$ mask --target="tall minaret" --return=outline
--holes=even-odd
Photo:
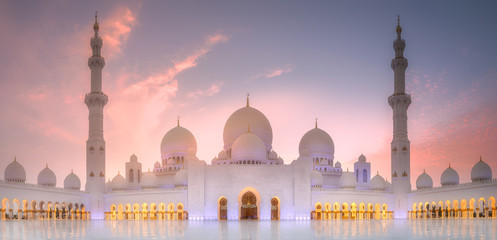
[[[407,194],[411,189],[410,178],[410,142],[408,138],[407,123],[407,110],[411,102],[411,96],[405,93],[405,72],[408,65],[408,61],[403,54],[406,45],[404,39],[401,38],[402,29],[400,26],[400,20],[398,17],[398,24],[396,29],[397,37],[392,44],[395,51],[395,58],[391,61],[391,66],[394,72],[394,93],[388,98],[388,102],[393,111],[393,139],[391,143],[391,163],[392,185],[392,189],[394,196],[394,218],[406,218],[408,209]]]
[[[89,110],[89,135],[86,144],[86,152],[87,159],[86,164],[87,172],[86,190],[90,195],[90,210],[92,219],[104,219],[104,202],[103,193],[105,189],[105,141],[103,135],[103,109],[109,99],[102,91],[102,70],[105,64],[104,58],[101,55],[102,39],[99,35],[99,26],[97,18],[97,14],[95,14],[94,35],[91,39],[90,43],[92,50],[92,55],[88,61],[88,65],[91,70],[91,92],[85,95],[85,103]]]

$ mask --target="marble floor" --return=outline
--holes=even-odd
[[[362,220],[292,221],[148,221],[88,221],[38,220],[20,221],[14,220],[0,221],[0,239],[153,239],[374,239],[493,239],[497,239],[497,219],[445,219],[421,220]]]

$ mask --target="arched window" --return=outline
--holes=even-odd
[[[358,169],[356,169],[356,182],[358,182]]]
[[[367,176],[367,171],[365,168],[363,171],[363,182],[366,183],[367,182],[367,178],[368,174]]]
[[[132,183],[133,181],[133,169],[129,169],[129,176],[128,174],[129,178],[129,182]]]

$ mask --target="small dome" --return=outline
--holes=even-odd
[[[314,169],[311,173],[311,186],[314,187],[322,187],[324,182],[323,177],[321,173],[315,170]]]
[[[492,179],[492,171],[489,165],[483,161],[482,161],[480,157],[480,161],[476,163],[473,167],[471,171],[471,178],[472,182],[474,182],[487,181]]]
[[[352,189],[356,187],[356,181],[355,177],[353,173],[348,171],[343,173],[339,180],[339,186],[343,188],[350,189]]]
[[[271,151],[269,154],[269,159],[274,160],[278,159],[278,156],[276,152],[275,151]]]
[[[72,172],[68,175],[66,177],[64,181],[64,188],[67,189],[76,190],[80,190],[81,186],[81,182],[78,176],[71,171]]]
[[[18,162],[17,162],[15,158],[14,161],[7,166],[4,172],[4,177],[5,181],[16,182],[20,182],[24,183],[26,179],[26,173],[24,167]]]
[[[134,154],[132,154],[130,158],[130,162],[137,162],[137,156]]]
[[[158,181],[156,175],[152,172],[148,171],[150,172],[145,172],[142,176],[141,180],[141,184],[142,188],[156,188],[158,185]]]
[[[195,156],[197,150],[197,146],[195,138],[191,132],[185,128],[178,126],[166,132],[163,138],[161,144],[161,153],[162,159],[168,158],[172,154],[182,153],[185,155],[191,151]]]
[[[117,175],[113,178],[111,182],[111,186],[112,190],[122,190],[126,189],[127,185],[126,180],[122,175],[121,176],[119,171]]]
[[[232,160],[266,160],[266,147],[263,141],[255,134],[251,132],[246,132],[246,133],[237,138],[234,142],[232,146]]]
[[[371,180],[370,184],[370,188],[373,190],[385,190],[386,186],[386,183],[383,177],[382,177],[377,173]]]
[[[220,151],[217,158],[223,160],[224,160],[228,158],[227,153],[224,149]]]
[[[419,176],[418,177],[416,181],[416,188],[418,189],[422,189],[433,188],[433,181],[431,177],[425,172],[424,172]]]
[[[230,116],[226,122],[223,133],[224,147],[226,149],[228,149],[234,144],[235,140],[245,133],[246,133],[248,124],[250,125],[251,131],[261,139],[265,145],[267,151],[268,150],[272,149],[272,145],[273,135],[271,126],[268,120],[264,114],[258,110],[249,106],[247,106],[237,110]]]
[[[185,169],[181,169],[175,174],[174,179],[174,184],[176,187],[187,186],[188,184],[188,173]]]
[[[335,168],[341,168],[341,163],[337,161],[335,164]]]
[[[41,186],[47,186],[54,187],[56,184],[56,176],[52,170],[48,168],[48,164],[39,174],[37,180],[37,184]]]
[[[307,154],[323,154],[328,155],[330,159],[334,160],[334,144],[332,139],[329,134],[317,127],[312,129],[305,133],[300,142],[299,147],[299,153],[301,156]]]
[[[457,172],[453,169],[449,166],[446,170],[445,169],[441,176],[441,181],[440,181],[442,186],[457,185],[459,184],[459,176]]]
[[[154,164],[154,168],[160,168],[161,166],[160,162],[158,161],[157,160]]]
[[[366,162],[366,157],[362,154],[361,154],[358,159],[358,161],[362,162]]]

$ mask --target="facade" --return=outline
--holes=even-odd
[[[472,182],[460,184],[458,173],[449,166],[442,174],[440,187],[433,187],[433,179],[426,173],[421,174],[416,180],[416,189],[411,188],[410,155],[410,145],[407,128],[407,111],[412,99],[405,91],[405,71],[409,63],[403,54],[406,44],[401,36],[402,30],[399,23],[396,30],[397,36],[393,43],[395,56],[391,63],[394,74],[394,92],[387,100],[393,111],[393,138],[391,144],[391,183],[378,174],[371,174],[371,164],[362,153],[351,170],[343,170],[341,164],[334,157],[334,142],[328,133],[318,127],[318,123],[303,136],[299,145],[299,158],[286,165],[272,147],[273,135],[271,125],[263,113],[250,105],[248,95],[246,105],[234,112],[227,120],[223,134],[224,146],[210,164],[196,157],[197,144],[194,135],[178,121],[177,126],[167,132],[162,139],[160,160],[155,163],[151,171],[143,171],[138,157],[133,154],[125,165],[126,173],[119,173],[105,183],[105,159],[106,143],[104,139],[103,109],[109,99],[102,89],[102,73],[105,63],[100,51],[103,45],[96,16],[93,35],[90,41],[92,55],[87,62],[91,72],[91,89],[84,99],[89,111],[89,135],[86,143],[87,181],[82,191],[80,179],[72,172],[65,179],[63,188],[55,188],[57,177],[48,166],[39,173],[37,184],[26,184],[26,174],[21,162],[16,159],[5,168],[4,179],[0,181],[1,219],[95,219],[214,220],[243,220],[247,219],[272,220],[430,218],[496,218],[495,195],[497,191],[497,180],[492,178],[492,169],[480,158],[471,170]]]

